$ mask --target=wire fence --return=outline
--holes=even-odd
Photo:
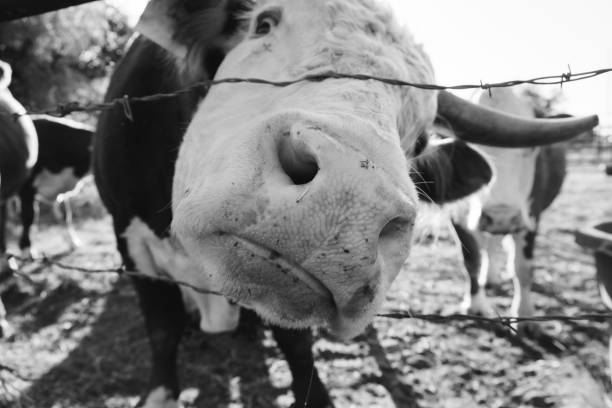
[[[282,81],[273,81],[255,78],[230,78],[202,81],[170,93],[162,93],[138,97],[125,96],[108,102],[83,104],[76,102],[60,104],[53,108],[38,112],[29,111],[19,114],[10,114],[16,119],[24,115],[47,114],[61,117],[76,112],[95,112],[121,107],[127,119],[134,120],[131,105],[135,103],[147,103],[166,100],[194,92],[203,94],[213,86],[224,84],[233,84],[244,83],[283,87],[303,82],[320,82],[331,79],[345,79],[361,81],[374,81],[393,86],[404,86],[427,90],[451,90],[482,89],[490,92],[494,89],[527,84],[538,85],[556,85],[589,79],[612,72],[612,67],[576,73],[572,73],[568,66],[568,72],[557,75],[550,75],[527,79],[519,79],[501,82],[455,85],[448,86],[432,84],[415,83],[394,79],[361,74],[344,74],[332,72],[305,76],[294,80]],[[453,322],[468,321],[481,324],[502,325],[508,326],[522,322],[550,322],[603,321],[612,319],[612,313],[593,313],[569,316],[563,315],[535,316],[530,317],[500,316],[494,318],[467,314],[451,314],[447,315],[414,313],[410,311],[394,311],[386,313],[380,313],[379,317],[394,319],[415,319],[433,322]],[[102,274],[111,273],[133,278],[152,279],[185,287],[203,294],[223,295],[219,292],[174,279],[169,276],[153,276],[129,270],[123,265],[106,268],[89,268],[68,264],[45,257],[35,259],[25,258],[15,254],[7,254],[11,258],[24,263],[38,263],[44,266],[54,266],[62,269],[89,274]],[[15,275],[27,278],[22,272],[14,271]]]
[[[351,74],[331,72],[309,75],[294,80],[280,81],[274,81],[257,78],[229,78],[201,81],[173,92],[134,97],[127,95],[107,102],[82,104],[78,102],[71,102],[58,105],[52,108],[37,112],[27,111],[22,113],[6,114],[12,116],[16,119],[24,115],[46,114],[61,117],[77,112],[91,113],[121,107],[127,119],[133,120],[131,105],[137,103],[145,103],[166,100],[194,92],[205,93],[213,86],[224,84],[237,84],[241,83],[267,85],[277,87],[285,87],[303,82],[320,82],[331,79],[347,79],[361,81],[374,81],[389,85],[411,87],[426,90],[460,90],[479,89],[486,90],[491,94],[492,90],[498,88],[504,88],[527,84],[536,85],[557,85],[584,80],[607,74],[612,72],[612,68],[605,68],[575,73],[568,66],[568,72],[555,75],[550,75],[526,79],[517,79],[503,82],[470,84],[454,85],[447,86],[443,85],[410,82],[397,79],[380,77],[362,74]]]
[[[444,315],[438,314],[427,314],[415,312],[408,310],[399,310],[380,313],[376,316],[378,317],[400,320],[413,319],[437,323],[458,322],[470,322],[485,325],[493,325],[510,327],[514,324],[524,322],[566,322],[591,321],[602,322],[608,320],[612,321],[612,313],[591,313],[575,315],[553,315],[524,317],[510,316],[489,317],[477,315],[456,313]],[[125,265],[105,268],[88,268],[57,261],[45,256],[35,259],[23,257],[15,254],[7,254],[11,258],[24,263],[38,263],[48,267],[53,266],[66,270],[90,274],[117,274],[128,277],[155,280],[189,288],[199,293],[223,296],[220,292],[197,286],[184,281],[180,281],[167,276],[145,274],[140,272],[127,270]],[[16,275],[21,276],[24,274],[14,271]]]
[[[136,271],[128,270],[125,265],[120,265],[115,267],[101,268],[88,268],[76,265],[67,264],[63,262],[52,259],[52,257],[43,256],[38,258],[29,258],[10,253],[9,252],[8,257],[17,260],[23,264],[30,263],[38,263],[44,266],[54,266],[65,270],[90,274],[118,274],[128,277],[132,277],[156,280],[162,282],[174,284],[188,288],[203,294],[211,294],[223,296],[220,292],[199,287],[183,281],[177,280],[168,276],[157,275],[155,276],[146,274]],[[27,278],[28,276],[18,271],[12,271],[15,275]]]

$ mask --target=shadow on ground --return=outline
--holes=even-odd
[[[121,280],[106,296],[94,295],[97,301],[88,297],[93,294],[67,283],[31,309],[31,318],[19,328],[23,336],[40,335],[43,339],[45,327],[56,319],[63,330],[61,337],[68,337],[73,334],[74,346],[62,360],[50,366],[52,359],[33,362],[38,367],[49,366],[21,395],[20,405],[25,407],[122,406],[135,403],[146,386],[149,369],[150,352],[142,320],[131,285]],[[262,328],[252,335],[236,334],[207,335],[189,327],[181,345],[179,363],[182,388],[200,390],[190,395],[195,407],[204,406],[224,407],[232,403],[240,403],[250,407],[271,407],[278,396],[288,390],[275,388],[270,384],[266,358],[275,355],[276,349],[262,346]],[[92,309],[80,308],[71,311],[70,305],[88,304]],[[57,348],[70,347],[69,343],[58,341]],[[89,322],[83,315],[88,312],[93,321]],[[49,338],[51,344],[58,339]]]

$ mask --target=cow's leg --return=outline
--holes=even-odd
[[[4,257],[6,253],[6,230],[7,212],[6,201],[0,199],[0,250]]]
[[[6,315],[6,310],[2,301],[0,297],[0,339],[8,337],[10,337],[13,332],[13,330],[6,318],[7,314]]]
[[[512,303],[511,310],[513,316],[526,317],[533,316],[535,311],[531,295],[531,291],[533,280],[533,256],[536,234],[536,230],[528,230],[514,234],[513,235],[515,243],[515,265],[514,288],[514,295]],[[525,331],[525,329],[532,329],[537,330],[535,324],[521,323],[518,326],[521,331]]]
[[[5,231],[6,225],[6,204],[4,201],[0,201],[0,253],[1,259],[0,280],[4,277],[8,278],[11,273],[11,268],[10,268],[6,251]],[[14,332],[6,319],[6,310],[0,297],[0,338],[9,337]]]
[[[147,408],[173,408],[178,406],[177,400],[180,392],[177,373],[177,356],[179,343],[185,326],[187,322],[187,315],[184,308],[180,291],[177,286],[148,279],[133,278],[133,283],[139,298],[139,302],[143,315],[152,353],[152,364],[147,395],[140,401],[139,406]],[[128,270],[134,270],[134,263],[127,253],[127,246],[123,238],[118,238],[118,246]]]
[[[176,407],[180,390],[179,388],[176,363],[179,343],[186,323],[186,317],[179,289],[171,285],[146,279],[134,278],[133,282],[137,292],[144,317],[147,332],[152,353],[152,364],[149,383],[148,394],[141,402],[142,406],[148,408],[162,408]]]
[[[81,246],[82,244],[76,232],[74,225],[73,218],[73,214],[69,196],[65,194],[61,202],[63,204],[65,211],[65,221],[68,238],[71,248],[71,249],[75,249]]]
[[[22,253],[22,256],[28,257],[32,257],[31,246],[31,240],[30,238],[31,228],[34,222],[35,216],[34,204],[35,196],[35,191],[33,187],[30,183],[26,183],[19,192],[22,228],[22,230],[19,242],[19,247]]]
[[[503,235],[494,235],[485,233],[481,233],[482,247],[487,255],[486,264],[484,262],[480,280],[482,285],[497,287],[501,285],[504,281],[504,278],[500,267],[503,263],[500,258],[505,256],[502,246]]]
[[[511,234],[506,235],[502,241],[502,245],[506,255],[506,261],[504,267],[506,272],[501,276],[505,280],[511,280],[515,275],[515,242]]]
[[[466,277],[469,283],[468,289],[465,293],[461,307],[463,313],[476,314],[486,316],[495,316],[495,311],[486,296],[486,294],[479,280],[481,273],[483,255],[487,256],[486,252],[483,254],[479,243],[478,232],[471,231],[466,227],[456,222],[452,222],[457,237],[457,241],[461,248],[465,267]]]
[[[7,204],[5,200],[0,200],[0,273],[10,273],[17,268],[16,267],[15,260],[9,257],[6,251],[7,250],[6,241],[6,234],[7,212]]]
[[[333,407],[332,403],[325,387],[320,380],[317,369],[314,365],[314,359],[312,350],[313,340],[311,330],[295,330],[285,329],[274,326],[272,328],[274,337],[279,347],[283,353],[288,363],[293,378],[292,385],[292,390],[296,401],[293,407],[305,407],[320,408]]]

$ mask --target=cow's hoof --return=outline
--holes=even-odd
[[[12,273],[15,269],[13,267],[13,262],[14,258],[6,255],[5,253],[4,255],[0,255],[0,274],[1,276],[5,276],[12,275]]]
[[[461,305],[461,312],[465,314],[475,315],[480,316],[492,318],[499,315],[497,310],[491,303],[482,290],[475,295],[465,296],[464,300]]]
[[[10,339],[15,335],[15,331],[9,323],[4,319],[0,319],[0,339]]]
[[[21,248],[20,256],[22,261],[31,261],[40,257],[41,253],[37,250],[34,248],[30,247],[26,247],[22,249]]]
[[[180,408],[178,401],[170,390],[162,386],[161,386],[150,391],[146,398],[144,398],[137,404],[136,408]]]
[[[76,236],[71,236],[69,242],[71,251],[77,250],[79,248],[83,246],[83,242]]]
[[[188,388],[188,389],[181,391],[179,398],[179,406],[183,408],[195,408],[197,405],[197,401],[200,397],[200,393],[199,389],[195,388]]]
[[[330,400],[326,400],[328,401],[323,401],[318,403],[316,402],[310,402],[307,404],[302,403],[304,402],[295,402],[289,407],[292,408],[300,408],[304,407],[313,408],[336,408]]]
[[[296,400],[292,406],[299,407],[324,408],[333,408],[334,406],[329,395],[326,388],[321,381],[316,370],[314,372],[314,376],[310,381],[309,391],[304,389],[298,390],[294,389],[293,392]]]

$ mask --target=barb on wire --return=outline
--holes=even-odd
[[[13,114],[16,118],[23,115],[44,114],[62,117],[75,112],[94,112],[112,109],[117,106],[121,107],[127,118],[133,121],[133,113],[130,104],[161,101],[194,92],[205,94],[213,86],[224,84],[233,84],[244,83],[284,87],[303,82],[319,82],[330,79],[346,79],[362,81],[374,81],[393,86],[404,86],[427,90],[457,90],[480,89],[488,91],[491,96],[492,88],[503,88],[526,84],[539,85],[561,85],[565,83],[579,81],[592,78],[612,72],[612,68],[605,68],[577,73],[573,73],[568,65],[569,72],[558,75],[551,75],[522,80],[519,79],[494,83],[486,83],[455,85],[450,86],[403,81],[398,79],[379,77],[363,74],[351,74],[331,72],[307,75],[294,80],[280,81],[272,81],[259,78],[225,78],[213,80],[202,81],[170,93],[163,93],[138,97],[124,96],[105,103],[89,103],[84,105],[74,102],[59,105],[54,108],[45,110],[41,112],[27,112],[20,114]]]
[[[505,316],[499,316],[494,318],[467,314],[451,314],[445,315],[416,313],[408,310],[390,311],[378,314],[378,317],[400,320],[407,319],[414,319],[427,321],[435,323],[466,322],[465,321],[483,324],[496,325],[500,324],[509,328],[513,323],[526,322],[547,322],[551,321],[564,322],[591,321],[601,321],[612,320],[612,313],[594,313],[566,316],[568,315],[552,315],[527,317]],[[47,266],[55,266],[62,269],[90,274],[97,274],[112,273],[131,277],[151,279],[186,287],[203,294],[212,294],[223,296],[220,292],[202,288],[187,282],[177,280],[161,275],[153,276],[134,271],[130,271],[123,265],[117,267],[101,268],[88,268],[64,263],[45,256],[34,259],[22,257],[14,254],[7,255],[21,262],[40,263]]]
[[[566,82],[570,82],[571,80],[572,74],[570,65],[568,63],[568,71],[567,73],[563,73],[561,74],[561,78],[560,87],[563,88],[563,83]]]
[[[126,118],[132,122],[134,121],[132,110],[130,104],[129,96],[128,95],[124,95],[122,103],[124,114]]]

